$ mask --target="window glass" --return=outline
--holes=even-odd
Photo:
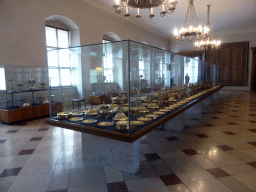
[[[56,51],[49,51],[48,50],[47,55],[48,66],[57,67],[58,67],[58,52]]]
[[[60,49],[59,52],[59,66],[62,67],[70,67],[69,56],[69,49]]]
[[[76,70],[71,70],[71,84],[74,85],[78,85],[79,83],[79,72]]]
[[[198,59],[196,58],[194,59],[190,59],[188,64],[187,62],[186,64],[186,58],[184,61],[184,82],[186,83],[188,81],[188,83],[197,83],[198,79]],[[186,80],[187,77],[187,81]]]
[[[113,82],[113,70],[111,69],[109,70],[104,70],[104,74],[107,84],[109,82]]]
[[[104,60],[103,67],[107,69],[107,68],[110,69],[108,68],[113,68],[113,55],[111,54],[107,54],[105,58],[104,56]]]
[[[50,85],[53,86],[59,86],[59,74],[58,69],[49,69],[49,75]]]
[[[69,46],[69,40],[68,42],[69,38],[69,32],[64,30],[61,30],[57,29],[58,37],[58,47],[61,48],[68,48]]]
[[[45,29],[46,33],[46,45],[50,47],[57,47],[57,42],[56,29],[51,27],[47,27],[47,25]]]
[[[71,84],[71,80],[70,82],[71,77],[70,73],[70,69],[62,69],[60,70],[61,78],[61,85],[64,86],[70,86]]]
[[[144,61],[143,60],[139,60],[139,70],[144,70]]]
[[[93,83],[97,83],[97,74],[96,70],[91,69],[90,72],[90,82]]]
[[[4,68],[0,68],[0,90],[6,90],[5,74]]]

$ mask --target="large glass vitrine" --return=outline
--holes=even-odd
[[[77,66],[74,78],[77,79],[76,83],[70,86],[63,87],[55,86],[50,86],[50,97],[55,96],[49,100],[63,103],[63,112],[57,112],[51,108],[51,116],[48,123],[60,124],[58,125],[69,128],[74,127],[75,130],[83,129],[131,134],[150,126],[160,122],[170,114],[204,94],[219,87],[221,68],[217,65],[186,57],[168,51],[129,40],[113,42],[83,46],[69,49],[69,56],[70,62]],[[48,53],[52,51],[61,51],[60,50],[50,50]]]

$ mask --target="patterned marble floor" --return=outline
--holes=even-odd
[[[116,192],[120,191],[161,192],[179,191],[184,192],[249,192],[256,191],[256,96],[247,92],[221,91],[219,100],[214,100],[213,104],[204,106],[204,112],[200,115],[186,115],[186,125],[184,131],[173,131],[160,128],[143,137],[140,141],[141,149],[141,170],[135,175],[128,174],[106,166],[82,162],[81,133],[50,126],[44,123],[44,119],[37,120],[26,123],[9,126],[0,124],[0,192],[47,192],[51,191],[66,192]]]

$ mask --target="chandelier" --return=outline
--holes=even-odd
[[[217,40],[219,41],[213,40],[211,42],[209,37],[205,40],[195,42],[195,48],[203,50],[209,48],[207,47],[211,47],[213,49],[218,49],[220,47],[221,41]]]
[[[115,0],[115,4],[113,6],[114,9],[117,14],[119,14],[123,12],[124,10],[124,17],[128,18],[130,17],[129,8],[129,6],[131,10],[134,9],[136,9],[136,13],[135,17],[139,19],[141,18],[141,10],[144,9],[149,9],[149,18],[152,20],[153,17],[155,17],[154,10],[152,10],[156,7],[158,8],[161,16],[163,17],[168,13],[170,14],[174,12],[176,5],[179,2],[176,0]]]
[[[200,35],[204,35],[202,36],[207,37],[209,33],[209,28],[207,27],[202,28],[202,26],[197,24],[199,23],[198,22],[194,6],[194,0],[189,0],[189,4],[184,22],[184,27],[182,27],[179,31],[176,27],[173,32],[174,35],[174,39],[178,40],[180,37],[183,42],[187,36],[190,37],[189,40],[192,40],[192,36],[196,36],[197,39],[199,39]]]
[[[205,39],[200,41],[199,43],[199,41],[195,42],[195,48],[203,50],[205,50],[209,47],[213,49],[218,49],[220,47],[221,41],[217,40],[212,40],[211,42],[209,35],[205,38]],[[208,8],[207,13],[207,24],[206,24],[208,27],[209,29],[210,24],[209,19],[210,5],[207,5]]]

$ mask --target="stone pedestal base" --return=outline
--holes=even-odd
[[[213,95],[213,99],[217,99],[215,100],[219,99],[219,91],[215,92]]]
[[[200,102],[196,104],[185,111],[185,114],[202,114],[203,110],[203,102]]]
[[[164,128],[167,129],[182,131],[183,131],[184,127],[185,118],[185,114],[184,112],[182,113],[177,116],[173,118],[169,121],[165,123]]]
[[[116,169],[129,173],[134,174],[140,170],[140,141],[138,140],[132,143],[128,143],[111,139],[101,137],[87,134],[82,132],[82,144],[83,160],[85,161],[92,162],[106,166],[109,166]]]
[[[210,96],[203,100],[203,104],[212,104],[213,102],[213,95],[210,95]]]

